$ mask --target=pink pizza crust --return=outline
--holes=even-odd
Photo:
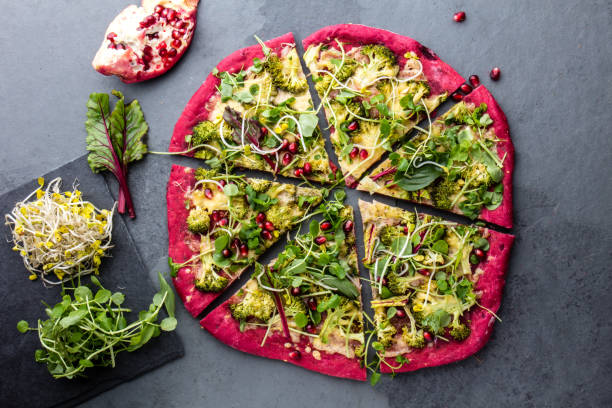
[[[409,51],[414,52],[419,58],[423,66],[423,71],[430,85],[431,95],[437,95],[445,92],[452,93],[465,81],[453,68],[444,62],[430,49],[408,37],[385,30],[356,24],[340,24],[323,28],[307,37],[302,41],[305,51],[310,45],[322,43],[338,49],[336,39],[347,44],[343,46],[347,52],[354,46],[369,44],[383,44],[397,55],[400,68],[404,67],[406,60],[404,54]]]
[[[412,351],[403,355],[411,361],[395,369],[395,373],[413,371],[423,368],[444,365],[464,359],[476,353],[486,344],[492,333],[495,317],[485,310],[476,306],[471,311],[465,314],[466,320],[470,322],[471,335],[461,343],[451,339],[449,343],[439,341],[432,347],[426,347],[421,350]],[[514,236],[497,232],[492,230],[485,230],[491,234],[488,238],[490,245],[487,260],[479,266],[483,271],[478,280],[474,290],[481,293],[479,303],[496,314],[500,306],[507,268]],[[390,374],[393,370],[385,364],[381,364],[381,372]],[[386,362],[395,367],[399,365],[394,358],[387,358]]]
[[[185,136],[191,134],[194,126],[200,122],[208,119],[209,112],[206,108],[207,105],[218,93],[217,87],[222,81],[211,73],[208,76],[205,81],[190,99],[180,117],[175,125],[169,148],[169,152],[180,152],[188,149],[188,144],[185,140]],[[265,58],[260,45],[254,45],[236,51],[221,61],[216,67],[219,72],[227,71],[231,73],[235,73],[248,68],[253,65],[253,58]],[[279,53],[284,44],[288,43],[293,44],[295,41],[292,33],[288,33],[280,37],[265,42],[265,45],[270,48],[272,52]],[[183,155],[193,157],[194,151]]]
[[[503,164],[503,178],[502,183],[504,189],[502,203],[497,209],[493,210],[483,209],[479,217],[484,220],[507,228],[511,228],[513,224],[513,201],[512,180],[514,165],[514,148],[510,136],[508,123],[505,115],[496,101],[489,91],[484,86],[480,86],[462,99],[467,103],[471,103],[477,106],[484,102],[487,106],[487,112],[493,121],[492,126],[497,138],[502,140],[496,144],[498,155],[501,159],[505,156]]]
[[[319,360],[313,356],[314,349],[305,336],[301,336],[300,343],[293,343],[288,347],[284,346],[290,342],[280,331],[269,334],[263,347],[261,345],[266,332],[266,328],[254,328],[241,332],[239,322],[233,318],[229,307],[231,299],[222,304],[201,320],[200,324],[220,341],[229,346],[240,351],[267,358],[281,360],[313,371],[332,376],[363,381],[366,381],[366,369],[361,367],[358,358],[351,359],[340,354],[321,351]],[[299,359],[292,359],[289,355],[290,351],[298,349],[301,355]],[[312,352],[306,351],[309,346]]]
[[[186,221],[190,211],[185,207],[185,201],[189,199],[186,194],[196,182],[193,169],[176,165],[173,165],[167,187],[167,213],[169,246],[168,255],[175,263],[183,263],[199,253],[195,249],[199,247],[200,236],[192,233],[188,230]],[[172,279],[177,292],[190,314],[195,317],[201,313],[211,302],[223,292],[202,292],[195,287],[195,275],[190,265],[178,269],[177,276]],[[244,269],[235,273],[236,279]],[[230,280],[228,287],[234,280]]]

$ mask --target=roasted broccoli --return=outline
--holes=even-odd
[[[255,191],[259,193],[261,193],[266,192],[269,188],[271,184],[271,182],[267,180],[259,179],[249,179],[249,184],[253,189]]]
[[[205,270],[203,276],[199,277],[195,282],[195,287],[205,292],[220,292],[226,287],[228,283],[228,279],[214,272],[211,264],[210,267]]]
[[[485,165],[479,162],[474,162],[473,164],[462,172],[462,177],[468,182],[469,180],[470,187],[478,187],[483,186],[487,187],[491,185],[492,181],[493,181]]]
[[[387,316],[382,310],[375,312],[375,318],[376,326],[378,341],[382,344],[384,348],[388,348],[393,342],[393,338],[397,332],[397,329],[392,325]]]
[[[379,45],[367,45],[362,48],[361,53],[369,57],[369,62],[364,67],[363,78],[362,85],[366,86],[382,77],[395,77],[399,70],[399,66],[397,63],[395,54],[385,46]]]
[[[394,226],[388,225],[383,227],[379,235],[380,240],[385,246],[390,247],[395,239],[404,236],[403,231],[403,226]]]
[[[422,349],[425,345],[425,340],[423,334],[423,330],[417,329],[415,320],[410,310],[406,310],[410,321],[410,330],[404,325],[403,330],[402,338],[411,348]]]
[[[240,220],[244,219],[249,210],[249,206],[245,199],[243,195],[240,195],[231,197],[231,202],[230,211],[235,219]]]
[[[273,224],[277,230],[286,230],[291,228],[293,218],[289,207],[278,205],[280,204],[275,204],[266,211],[267,220]]]
[[[460,191],[460,186],[454,181],[452,181],[447,177],[437,181],[433,183],[430,189],[431,191],[431,198],[434,204],[438,207],[444,209],[450,209],[453,200],[453,196]]]
[[[188,228],[191,232],[199,234],[204,234],[208,231],[210,224],[210,217],[208,211],[205,209],[199,208],[195,208],[190,210],[189,217],[188,215],[187,222]]]
[[[471,330],[468,325],[461,322],[460,317],[460,312],[453,312],[453,321],[451,322],[450,331],[451,336],[457,341],[462,341],[466,339],[471,334]]]
[[[232,315],[235,319],[244,321],[251,317],[256,318],[264,322],[268,321],[272,315],[276,307],[273,297],[268,292],[258,288],[254,290],[249,290],[241,301],[235,304],[231,304],[230,308]]]
[[[319,96],[323,96],[327,91],[331,84],[333,79],[330,75],[322,75],[318,81],[317,81],[315,85],[315,89],[319,95]]]
[[[212,169],[198,168],[195,172],[195,176],[196,180],[200,180],[211,179],[217,176],[218,174],[216,170]]]
[[[412,276],[398,276],[398,274],[394,272],[389,272],[386,276],[388,282],[387,286],[390,291],[394,295],[398,296],[407,294],[410,290],[415,288],[419,286],[423,279],[420,275],[416,274]]]
[[[335,77],[340,81],[343,82],[353,75],[358,65],[354,59],[350,58],[345,58],[341,68],[334,73]]]
[[[191,146],[196,146],[208,143],[213,140],[218,138],[219,127],[212,122],[207,120],[201,122],[194,127],[192,131],[191,142]]]
[[[296,52],[292,51],[285,57],[281,59],[273,53],[269,55],[263,65],[265,70],[270,76],[275,86],[286,91],[293,93],[299,93],[307,89],[308,85],[306,79],[301,70],[301,66]]]
[[[283,304],[285,315],[288,317],[293,317],[299,313],[307,314],[306,304],[299,298],[293,296],[289,294],[283,294]]]

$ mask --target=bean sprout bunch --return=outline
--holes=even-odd
[[[83,200],[77,184],[73,185],[72,191],[60,192],[61,178],[58,177],[49,182],[44,190],[44,178],[38,178],[39,187],[23,200],[17,203],[12,211],[5,216],[6,224],[10,227],[14,244],[13,250],[22,256],[26,268],[30,273],[29,280],[35,280],[40,277],[44,284],[56,285],[76,277],[93,273],[98,274],[101,259],[111,247],[112,219],[115,207],[110,210],[99,209],[90,202]]]

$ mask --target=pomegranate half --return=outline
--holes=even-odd
[[[104,39],[92,62],[94,69],[105,75],[116,75],[125,83],[139,82],[159,76],[166,72],[178,61],[189,46],[195,29],[198,0],[142,0],[142,6],[130,5],[117,15],[107,28]]]

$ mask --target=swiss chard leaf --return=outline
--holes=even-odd
[[[427,164],[429,165],[424,165],[416,170],[411,176],[404,175],[399,172],[396,173],[395,181],[398,186],[406,191],[416,191],[428,186],[440,176],[444,171],[438,166]]]

